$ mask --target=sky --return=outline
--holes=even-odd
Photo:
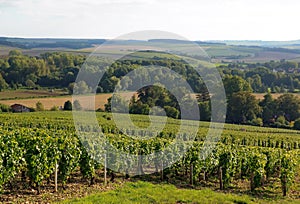
[[[16,37],[69,38],[103,38],[112,39],[127,33],[144,30],[160,30],[175,33],[191,40],[295,40],[300,39],[300,27],[298,23],[300,19],[300,0],[294,0],[185,0],[0,0],[0,36]]]

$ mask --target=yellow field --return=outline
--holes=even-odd
[[[54,106],[63,107],[64,103],[69,100],[72,101],[72,96],[70,95],[68,96],[53,97],[41,98],[19,99],[5,100],[0,100],[0,103],[3,104],[7,105],[20,104],[25,105],[25,106],[34,108],[36,107],[36,103],[39,101],[43,104],[45,109],[49,110]],[[100,108],[104,109],[104,104],[108,103],[107,102],[107,99],[112,96],[112,93],[104,93],[106,94],[101,94],[86,96],[80,96],[76,98],[85,109],[91,110],[95,110]],[[119,94],[127,100],[131,98],[134,93],[132,92],[127,92],[125,93]]]
[[[64,103],[68,100],[72,101],[72,97],[73,96],[69,95],[67,96],[49,97],[35,98],[21,99],[1,100],[1,96],[0,99],[0,103],[3,104],[7,105],[20,104],[25,105],[25,106],[34,108],[36,107],[36,103],[39,101],[43,104],[45,109],[49,110],[54,106],[63,107]],[[98,108],[104,109],[104,104],[108,103],[107,102],[107,99],[113,95],[110,93],[106,93],[104,94],[98,94],[94,96],[81,96],[77,99],[79,100],[81,105],[87,109],[91,110],[100,109]],[[128,100],[131,98],[134,93],[130,92],[126,93],[122,93],[121,95]],[[255,93],[254,95],[257,99],[262,100],[265,94],[266,93]],[[272,94],[273,98],[275,99],[282,95],[283,94]],[[299,96],[299,93],[294,95]]]
[[[61,90],[52,90],[54,91],[46,90],[23,90],[19,89],[21,90],[9,90],[1,91],[0,94],[0,102],[1,100],[16,99],[35,98],[51,97],[55,97],[68,94],[66,93],[68,92]]]
[[[267,94],[265,93],[253,93],[253,95],[257,98],[255,99],[263,100],[265,95]],[[271,94],[274,100],[275,99],[276,99],[280,96],[284,94],[281,93],[275,93]],[[299,97],[300,95],[296,93],[292,94]]]
[[[72,101],[72,96],[67,96],[63,97],[45,98],[20,99],[8,100],[0,100],[0,103],[8,105],[12,105],[18,103],[26,106],[35,108],[36,107],[36,103],[39,101],[43,104],[45,109],[48,110],[52,108],[54,106],[63,107],[64,103],[69,100]],[[102,108],[104,108],[104,104],[107,103],[107,99],[113,94],[100,94],[95,96],[95,109]],[[81,97],[79,102],[83,105],[82,106],[86,107],[86,104],[90,104],[89,108],[91,108],[94,101],[92,97],[88,96],[89,97]]]

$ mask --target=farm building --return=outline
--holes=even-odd
[[[30,112],[30,108],[27,107],[23,105],[19,104],[15,104],[11,106],[12,112]]]

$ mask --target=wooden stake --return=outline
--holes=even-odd
[[[58,165],[56,161],[55,166],[55,192],[59,191],[58,190],[58,181],[57,183],[58,177]]]
[[[193,176],[194,178],[193,173],[193,165],[191,162],[190,167],[190,185],[193,185]]]
[[[107,183],[107,161],[106,154],[104,154],[104,184],[106,187]]]
[[[223,190],[224,188],[223,180],[223,176],[222,173],[223,175],[222,171],[222,167],[219,167],[219,178],[220,190]]]
[[[163,175],[164,168],[164,164],[162,159],[161,166],[161,179],[163,182],[164,174]]]

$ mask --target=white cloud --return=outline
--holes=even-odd
[[[75,0],[76,3],[78,3],[92,5],[97,5],[114,4],[149,4],[157,2],[157,0],[100,0],[102,1],[96,0],[92,0],[88,1],[82,0]]]
[[[167,0],[60,0],[0,0],[0,7],[2,12],[0,20],[1,27],[0,35],[29,36],[54,37],[114,37],[132,31],[153,29],[158,30],[164,30],[180,34],[188,38],[200,40],[207,39],[295,39],[299,39],[300,28],[297,27],[298,9],[300,6],[300,1],[294,0],[266,0],[262,1],[256,0]]]
[[[20,1],[21,3],[21,0],[0,0],[0,8],[12,7],[16,7],[17,6]]]

